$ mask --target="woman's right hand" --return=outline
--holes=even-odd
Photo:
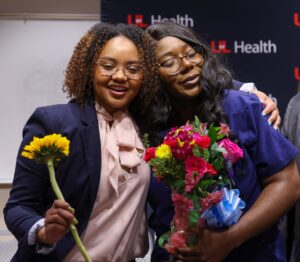
[[[69,230],[69,226],[74,220],[75,216],[70,210],[70,206],[67,202],[60,200],[55,200],[51,208],[47,210],[45,217],[45,223],[43,227],[37,232],[37,242],[45,244],[49,244],[51,245],[57,243],[65,234]]]
[[[234,249],[233,239],[231,238],[228,230],[219,231],[219,230],[203,229],[197,245],[190,247],[178,248],[175,256],[179,261],[188,262],[219,262],[223,261],[226,256]]]

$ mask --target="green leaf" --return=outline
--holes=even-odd
[[[225,148],[219,146],[218,143],[214,142],[216,143],[212,144],[211,149],[212,150],[217,152],[226,153],[227,151],[226,152]]]
[[[172,189],[179,193],[183,193],[185,192],[184,188],[185,190],[185,184],[184,180],[177,180],[173,181],[170,181],[169,184],[173,185],[170,187],[174,188]]]
[[[216,129],[213,124],[211,124],[208,131],[208,135],[211,139],[211,142],[212,144],[216,142],[217,140],[217,133]]]
[[[158,245],[163,248],[166,243],[167,243],[171,235],[171,231],[169,231],[167,232],[161,236],[160,237],[158,241]]]
[[[192,150],[193,151],[193,155],[199,157],[203,157],[203,149],[200,147],[196,145],[195,145]]]
[[[218,132],[217,140],[220,140],[226,136],[228,135],[224,134],[219,134]]]
[[[214,160],[213,159],[212,164],[217,171],[221,170],[224,166],[224,159],[221,155],[217,155],[219,156],[216,156]]]
[[[195,117],[194,124],[194,128],[197,129],[199,129],[201,124],[201,123],[198,117],[196,115]]]
[[[205,198],[210,190],[211,192],[211,187],[219,183],[216,176],[207,176],[201,180],[196,186],[196,190],[198,199],[198,202],[200,198]]]
[[[203,157],[208,163],[211,155],[211,154],[209,150],[208,149],[204,149],[203,152]]]
[[[194,209],[190,211],[189,214],[189,226],[193,228],[194,227],[196,227],[199,219],[199,211],[196,209]]]
[[[148,133],[144,133],[142,139],[142,141],[145,147],[146,148],[150,147],[150,143],[149,134]]]

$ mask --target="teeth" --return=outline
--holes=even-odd
[[[117,91],[126,91],[126,88],[120,87],[121,88],[117,87],[111,87],[112,90]]]

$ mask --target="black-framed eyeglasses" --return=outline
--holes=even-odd
[[[170,75],[175,75],[179,73],[181,69],[182,65],[182,59],[185,58],[192,64],[195,65],[197,65],[201,63],[202,60],[203,62],[204,57],[203,55],[197,52],[193,49],[191,49],[183,56],[179,57],[173,57],[166,60],[159,64],[160,68],[161,66],[165,72]]]
[[[99,69],[99,73],[104,76],[110,77],[114,75],[118,70],[122,70],[128,79],[137,80],[141,79],[143,75],[143,69],[142,65],[135,63],[130,64],[123,66],[119,66],[114,62],[109,60],[103,59],[99,59],[101,60],[98,60],[96,64],[97,64]]]

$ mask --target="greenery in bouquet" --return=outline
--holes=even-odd
[[[221,124],[217,127],[213,125],[208,126],[206,123],[201,123],[196,116],[194,121],[178,128],[172,128],[164,138],[163,143],[157,147],[151,147],[147,148],[144,158],[150,165],[156,178],[170,187],[172,191],[172,199],[175,209],[175,213],[172,225],[172,230],[166,234],[162,236],[159,242],[161,246],[165,246],[170,253],[174,253],[175,247],[189,246],[195,244],[196,239],[188,237],[184,232],[197,232],[206,225],[208,219],[207,212],[220,203],[224,198],[224,194],[228,193],[232,186],[233,171],[232,167],[237,161],[243,157],[243,152],[241,148],[229,138],[229,127],[225,124]],[[211,225],[221,227],[227,225],[220,221],[216,221]],[[236,216],[231,222],[237,220]]]

